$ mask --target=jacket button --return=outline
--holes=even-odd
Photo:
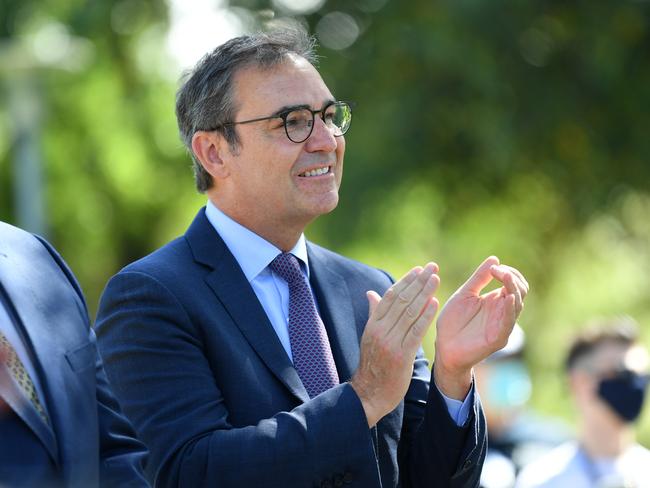
[[[345,484],[349,484],[352,482],[353,478],[353,477],[352,473],[348,472],[345,472],[342,479]]]
[[[328,479],[324,480],[323,480],[321,484],[321,488],[333,488],[332,482]]]
[[[463,467],[463,469],[469,469],[472,465],[472,461],[469,459],[468,459],[464,462]]]
[[[334,486],[337,487],[341,487],[343,484],[343,478],[340,474],[336,474],[334,478]]]

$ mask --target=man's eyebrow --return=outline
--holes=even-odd
[[[311,110],[310,104],[297,104],[295,105],[289,105],[281,107],[270,115],[273,116],[278,116],[291,111],[294,110],[307,109]],[[329,99],[325,99],[321,106],[321,108],[331,103],[335,103],[337,101],[331,98],[327,98]]]
[[[307,104],[299,104],[295,105],[289,105],[281,107],[271,114],[271,116],[278,116],[291,111],[294,110],[306,109],[310,109],[310,106]]]

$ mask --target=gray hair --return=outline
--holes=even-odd
[[[185,73],[181,81],[181,86],[176,95],[176,116],[181,138],[192,156],[194,173],[197,190],[203,193],[213,186],[212,177],[202,166],[192,149],[192,139],[195,132],[201,130],[220,130],[233,152],[238,150],[240,142],[234,126],[223,126],[222,124],[233,121],[237,110],[233,95],[233,79],[237,71],[249,66],[254,66],[264,69],[272,68],[282,63],[288,54],[299,55],[315,66],[317,59],[314,51],[315,41],[303,28],[292,27],[233,38],[204,56],[193,69]]]

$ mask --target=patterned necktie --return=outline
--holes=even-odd
[[[291,253],[284,253],[277,256],[270,264],[271,269],[286,281],[289,287],[289,319],[288,323],[289,335],[294,366],[308,393],[311,398],[339,384],[339,379],[324,325],[317,311],[315,302],[308,283],[300,267],[298,260]]]
[[[0,330],[0,349],[5,353],[5,364],[8,371],[20,389],[36,410],[45,423],[49,424],[48,418],[44,408],[39,399],[35,386],[23,364],[12,345],[8,341],[4,334]]]

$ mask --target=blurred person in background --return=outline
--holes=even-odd
[[[132,487],[148,486],[141,470],[147,449],[134,437],[131,426],[122,415],[108,385],[96,347],[83,295],[73,275],[56,251],[45,240],[0,221],[0,487],[59,488]]]
[[[537,461],[524,468],[517,481],[516,488],[638,488],[650,486],[650,451],[635,442],[634,423],[641,413],[648,382],[649,355],[647,349],[638,343],[638,327],[632,319],[626,317],[598,321],[586,329],[575,338],[570,347],[565,364],[570,389],[578,414],[578,440],[562,444]]]
[[[491,355],[475,367],[477,385],[486,417],[488,433],[488,450],[481,477],[481,488],[513,488],[518,473],[522,467],[536,459],[564,441],[568,439],[568,428],[556,420],[540,416],[526,407],[532,391],[531,380],[524,359],[526,341],[524,330],[516,323],[505,347]]]

